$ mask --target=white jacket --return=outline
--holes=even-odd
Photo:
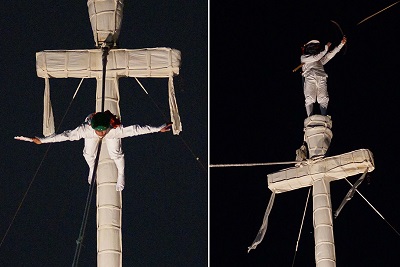
[[[95,131],[92,127],[87,124],[83,124],[72,130],[67,130],[62,133],[49,136],[48,137],[38,138],[42,143],[51,143],[67,141],[74,141],[79,140],[83,138],[99,138]],[[157,127],[146,125],[145,126],[135,125],[125,127],[121,125],[114,129],[110,129],[108,133],[104,137],[104,139],[116,139],[146,134],[158,132],[167,125],[165,124]]]
[[[339,45],[329,52],[327,52],[329,47],[325,44],[325,49],[318,54],[316,55],[302,55],[301,58],[301,63],[303,63],[302,68],[302,76],[306,77],[310,75],[315,75],[324,77],[328,77],[328,76],[325,72],[323,65],[324,65],[336,55],[341,49],[344,45],[345,44],[341,43]]]

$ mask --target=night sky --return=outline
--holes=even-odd
[[[400,58],[398,36],[400,29],[400,3],[357,25],[360,21],[394,3],[396,1],[314,1],[236,2],[219,1],[210,4],[210,164],[232,164],[295,161],[295,151],[301,146],[303,139],[303,125],[306,113],[300,72],[292,73],[293,69],[300,64],[301,46],[314,38],[325,44],[332,41],[332,48],[340,43],[342,35],[339,29],[331,20],[337,21],[348,40],[347,48],[343,48],[324,68],[328,75],[328,90],[330,97],[328,112],[333,121],[330,155],[337,155],[359,149],[368,149],[374,154],[375,168],[358,188],[366,200],[356,193],[333,222],[333,226],[337,266],[397,266],[400,247],[400,223],[398,186],[400,185],[398,122],[400,93],[399,88]],[[276,195],[264,239],[256,249],[246,253],[260,228],[271,193],[267,183],[267,175],[293,165],[282,165],[246,167],[210,167],[210,266],[266,266],[270,267],[315,266],[314,247],[314,231],[312,223],[312,196],[306,209],[303,228],[298,238],[309,187]],[[344,179],[330,183],[332,208],[335,212],[350,188]],[[347,178],[353,184],[362,174]],[[367,201],[382,215],[384,219],[369,205]]]
[[[43,50],[82,49],[94,49],[94,43],[86,1],[73,1],[33,0],[29,1],[7,1],[1,4],[0,15],[1,49],[0,66],[2,90],[0,110],[3,118],[0,188],[0,231],[1,235],[0,256],[0,266],[71,266],[81,225],[89,187],[87,182],[88,168],[82,155],[83,141],[57,143],[38,146],[31,143],[14,140],[14,135],[41,136],[42,127],[44,80],[37,77],[35,53]],[[126,183],[123,193],[122,216],[123,266],[206,266],[208,257],[208,37],[208,3],[204,1],[131,1],[125,0],[121,32],[119,38],[119,47],[129,49],[168,47],[180,50],[182,54],[181,73],[174,78],[176,98],[183,129],[179,135],[174,135],[170,132],[122,139],[126,163],[125,173]],[[150,95],[145,93],[134,78],[120,78],[120,86],[122,123],[126,125],[141,124],[160,125],[169,120],[168,79],[139,79]],[[85,79],[76,97],[71,101],[81,79],[50,79],[51,95],[57,133],[74,128],[84,121],[86,116],[95,111],[95,79]],[[82,249],[80,255],[79,266],[96,266],[96,211],[94,194],[92,201]]]

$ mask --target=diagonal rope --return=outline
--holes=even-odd
[[[304,221],[306,211],[308,204],[309,197],[310,195],[311,188],[310,186],[308,193],[305,206],[302,219],[300,228],[297,241],[296,244],[295,252],[294,255],[292,263],[292,267],[294,266],[294,264],[297,253],[298,246],[300,239],[301,234]]]
[[[183,136],[179,135],[178,136],[188,150],[196,160],[199,165],[205,173],[207,173],[207,169],[201,161],[200,159],[194,152],[187,143],[182,137]],[[148,96],[153,104],[154,104],[164,119],[166,121],[170,120],[169,119],[164,113],[159,106],[151,96],[139,80],[135,77],[136,81]]]
[[[377,209],[360,193],[358,189],[355,189],[355,190],[367,203],[385,222],[400,236],[400,234],[387,220],[383,217],[381,213],[379,213]],[[346,182],[347,182],[351,185],[349,186],[353,186],[354,185],[350,182],[349,182],[347,178],[345,178]]]
[[[36,170],[34,175],[31,180],[26,191],[25,192],[11,221],[0,243],[0,247],[1,247],[13,224],[27,196],[32,186],[32,185],[36,178],[38,173],[42,166],[45,159],[46,158],[52,144],[50,143],[47,148]],[[82,78],[70,102],[57,129],[57,133],[58,132],[69,110],[76,95],[79,90],[84,78]]]
[[[45,153],[37,169],[36,170],[34,175],[30,182],[28,187],[24,194],[22,199],[9,225],[1,241],[0,246],[1,247],[7,235],[13,224],[18,213],[22,206],[23,202],[24,202],[27,195],[30,190],[33,183],[47,155],[50,148],[50,145],[49,145],[45,152]]]
[[[77,244],[74,257],[73,263],[72,265],[73,267],[78,266],[78,263],[83,241],[85,231],[87,223],[89,213],[90,209],[90,205],[94,189],[96,183],[95,179],[98,165],[102,139],[99,139],[96,157],[95,163],[92,176],[91,182],[88,193],[85,208],[81,226],[79,236],[77,240],[76,241]]]
[[[351,188],[346,195],[342,201],[339,207],[335,212],[334,215],[335,219],[337,218],[340,212],[348,201],[350,201],[354,195],[356,189],[362,182],[366,176],[368,172],[368,168],[366,168],[364,172],[360,178],[353,184]]]

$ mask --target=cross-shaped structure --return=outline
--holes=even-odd
[[[276,193],[281,193],[305,187],[312,186],[313,206],[313,217],[316,267],[336,267],[336,259],[333,229],[333,218],[330,193],[330,182],[341,179],[361,173],[365,174],[375,169],[372,153],[367,149],[362,149],[335,156],[325,157],[330,145],[332,136],[332,121],[330,116],[314,115],[305,119],[304,124],[304,141],[307,142],[309,158],[294,167],[289,168],[267,175],[268,179],[268,187],[272,192],[264,217],[262,225],[253,243],[248,250],[254,249],[262,240],[266,231],[269,213],[271,211]]]
[[[96,96],[96,111],[103,111],[108,110],[121,117],[119,103],[120,97],[118,80],[122,77],[149,78],[168,78],[168,93],[173,134],[178,135],[182,128],[174,92],[173,77],[179,74],[181,55],[179,50],[164,47],[137,49],[117,49],[117,41],[121,27],[123,8],[123,0],[88,0],[87,5],[95,43],[95,49],[44,51],[36,53],[36,69],[38,77],[45,78],[43,134],[47,136],[54,133],[54,121],[50,98],[50,78],[93,78],[97,79]],[[97,267],[122,267],[122,233],[121,229],[122,207],[122,192],[116,191],[117,173],[116,166],[109,156],[107,146],[102,143],[96,179],[97,187],[96,205],[97,209]]]

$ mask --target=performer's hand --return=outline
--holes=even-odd
[[[166,126],[163,127],[160,131],[161,132],[166,132],[171,130],[171,127],[173,123],[171,122],[166,123]]]
[[[32,140],[34,143],[40,145],[38,144],[42,144],[40,140],[36,137],[35,137],[33,138],[32,139]]]
[[[346,44],[347,40],[347,39],[344,35],[343,38],[341,42],[342,44]]]

